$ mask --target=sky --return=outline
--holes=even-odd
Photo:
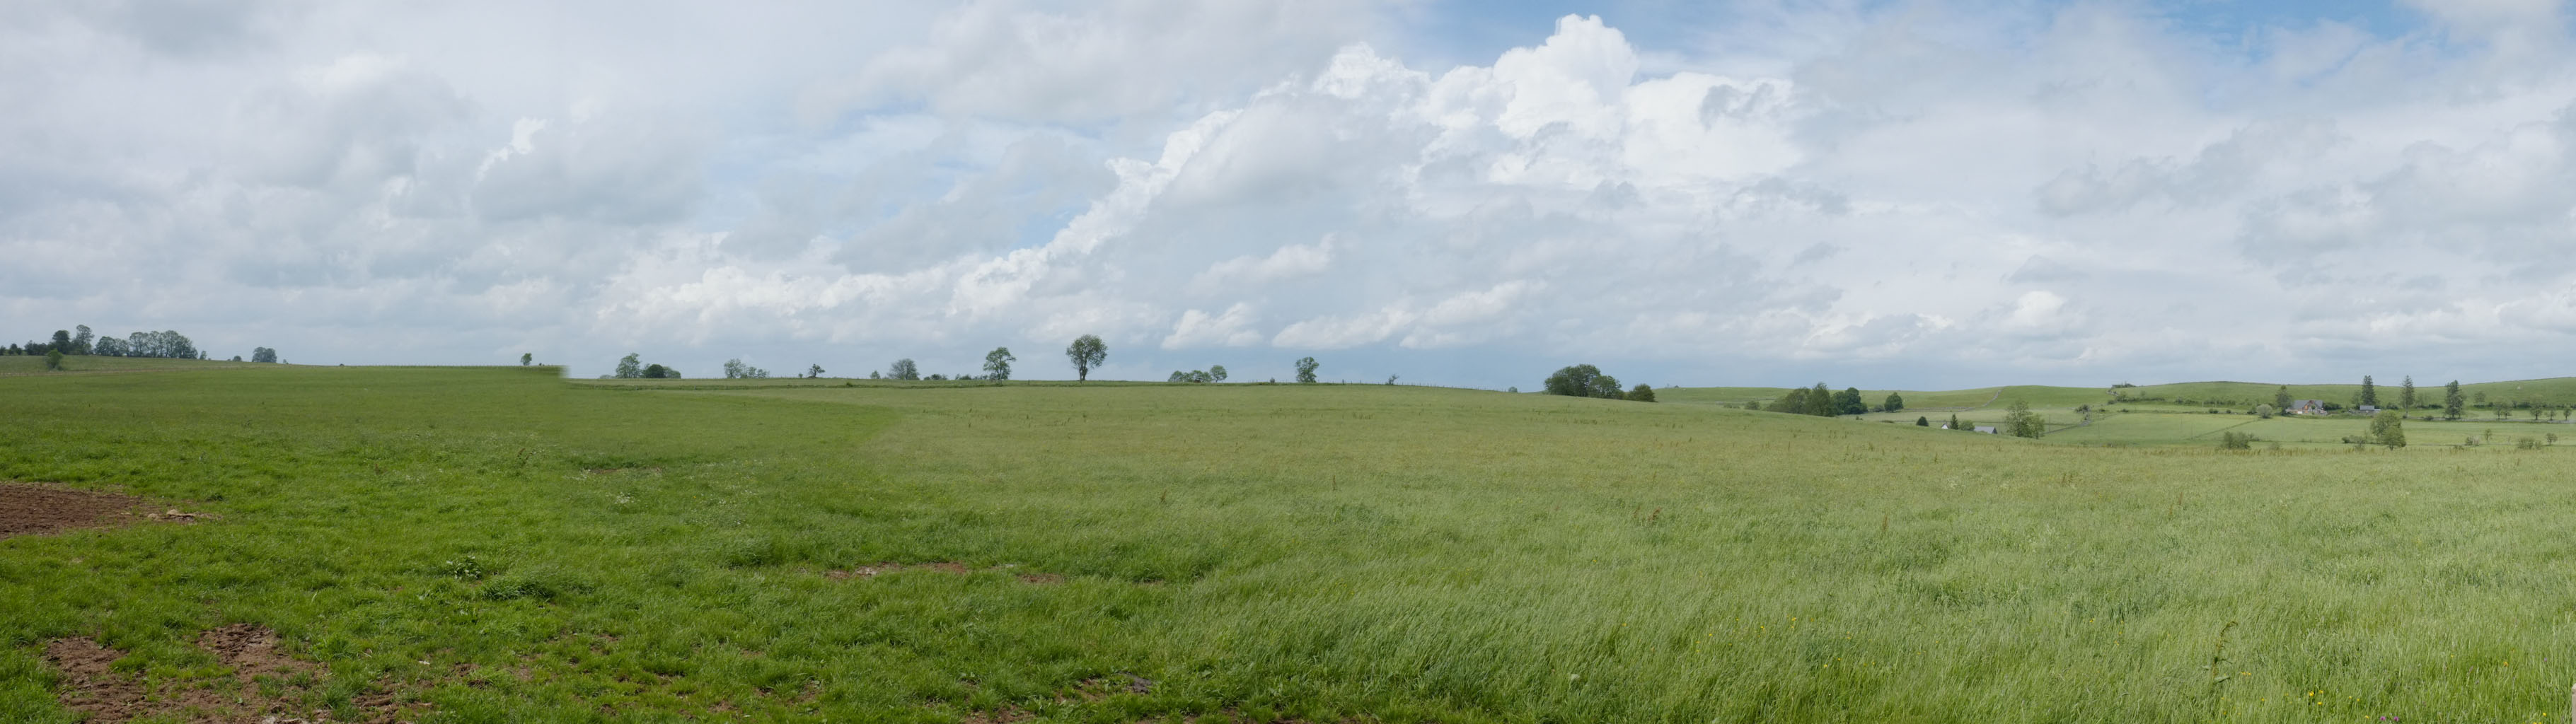
[[[989,349],[1010,348],[1017,378],[1071,378],[1063,349],[1082,333],[1107,340],[1106,379],[1151,379],[1221,364],[1238,380],[1290,379],[1294,359],[1315,356],[1323,379],[1533,390],[1555,368],[1587,362],[1628,383],[1948,389],[1993,385],[2192,381],[2504,380],[2566,375],[2576,332],[2576,35],[2557,0],[1608,2],[1037,0],[942,3],[373,2],[8,0],[0,18],[0,273],[0,340],[37,339],[79,323],[108,334],[177,329],[220,358],[267,346],[300,364],[515,364],[522,353],[595,377],[629,352],[704,378],[735,357],[773,372],[860,376],[910,357],[927,373],[976,373]]]

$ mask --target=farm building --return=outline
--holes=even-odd
[[[2327,414],[2322,400],[2296,400],[2291,403],[2286,414],[2299,414],[2320,415]]]

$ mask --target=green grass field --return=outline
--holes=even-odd
[[[384,699],[427,703],[420,721],[1049,721],[1808,722],[2564,721],[2576,628],[2566,450],[2422,445],[2394,451],[2321,444],[2225,453],[2204,442],[2100,448],[2095,442],[2189,438],[2250,417],[2136,412],[2038,441],[1717,408],[1378,385],[905,385],[803,381],[562,382],[546,369],[165,366],[153,374],[24,374],[0,379],[0,478],[136,493],[217,518],[0,539],[0,721],[68,722],[44,643],[82,635],[129,653],[117,667],[163,687],[221,680],[224,668],[188,641],[232,622],[273,627],[288,654],[323,665],[310,679],[275,683],[281,696],[348,721]],[[2256,421],[2307,437],[2343,421]],[[834,575],[880,564],[914,565],[881,575]]]

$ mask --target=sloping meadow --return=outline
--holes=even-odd
[[[0,608],[11,651],[0,653],[0,719],[73,721],[48,643],[79,639],[124,653],[110,669],[145,690],[236,685],[222,662],[191,643],[224,626],[258,625],[310,673],[276,690],[277,709],[358,721],[388,710],[418,721],[752,719],[786,721],[1225,721],[2115,721],[2516,720],[2563,717],[2576,602],[2563,574],[2571,546],[2560,450],[2244,451],[2103,449],[1709,408],[1411,387],[1265,385],[898,387],[811,383],[653,388],[572,383],[513,370],[285,369],[0,380],[0,478],[114,491],[209,512],[197,525],[122,527],[0,539]]]

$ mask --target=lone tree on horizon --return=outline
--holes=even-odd
[[[1106,360],[1106,344],[1096,335],[1084,334],[1073,341],[1066,351],[1067,356],[1077,371],[1078,381],[1087,381],[1087,375],[1089,370],[1099,366]]]
[[[1577,364],[1562,368],[1549,376],[1542,382],[1546,392],[1554,395],[1611,399],[1627,399],[1627,395],[1622,392],[1618,381],[1613,377],[1602,373],[1596,366],[1588,364]]]
[[[986,372],[985,380],[1009,380],[1011,371],[1010,363],[1016,361],[1016,357],[1011,354],[1007,347],[998,347],[986,356],[982,369]]]
[[[1315,371],[1321,366],[1312,356],[1300,358],[1293,364],[1296,371],[1296,382],[1303,384],[1315,384],[1318,380]]]

